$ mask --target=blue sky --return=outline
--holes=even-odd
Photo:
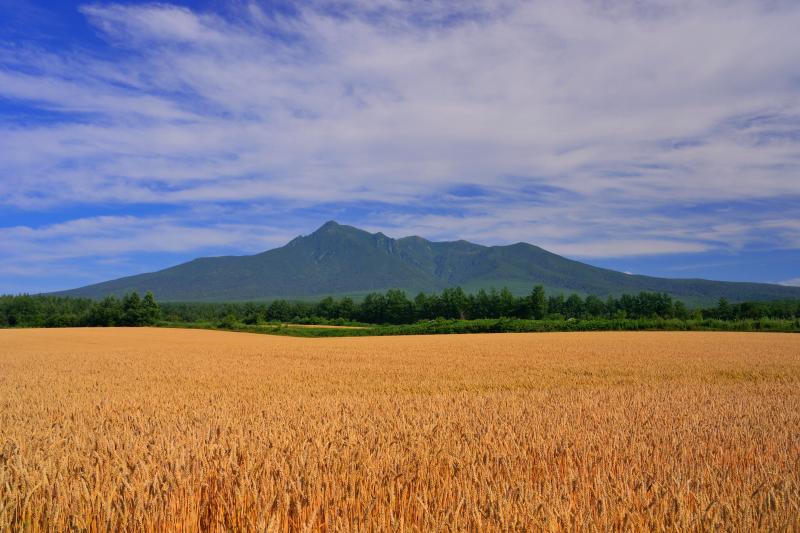
[[[332,219],[398,237],[414,233],[435,240],[463,238],[488,245],[527,241],[588,263],[641,274],[800,284],[800,17],[797,1],[484,0],[314,0],[296,3],[219,0],[192,2],[89,2],[0,0],[0,294],[56,290],[162,268],[202,255],[247,254],[278,246]]]

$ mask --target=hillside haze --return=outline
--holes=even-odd
[[[543,284],[549,292],[592,294],[602,297],[644,291],[664,292],[690,303],[712,303],[722,296],[734,301],[800,298],[800,288],[760,283],[723,282],[695,279],[670,279],[628,274],[596,267],[562,257],[530,244],[520,243],[504,246],[484,246],[465,241],[434,242],[415,236],[396,239],[329,221],[309,236],[300,236],[282,247],[254,255],[201,258],[156,272],[126,277],[57,293],[58,295],[97,298],[129,292],[151,290],[162,301],[230,301],[286,299],[312,299],[332,295],[361,295],[369,292],[400,288],[410,293],[439,291],[447,287],[460,286],[469,291],[507,286],[513,293],[526,294],[537,284]]]

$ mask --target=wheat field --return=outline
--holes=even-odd
[[[800,531],[800,335],[737,333],[574,333],[306,339],[211,331],[207,330],[116,329],[0,330],[0,530],[322,531],[755,530]]]

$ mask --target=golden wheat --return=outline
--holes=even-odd
[[[628,530],[800,530],[800,335],[731,333],[591,333],[304,339],[194,330],[132,329],[0,330],[0,530],[283,530],[365,531]]]

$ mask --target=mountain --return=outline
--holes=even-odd
[[[380,233],[374,234],[330,221],[310,235],[297,237],[285,246],[254,255],[201,258],[156,272],[126,277],[57,293],[68,296],[100,298],[110,294],[121,295],[127,292],[152,290],[158,299],[165,301],[228,301],[286,299],[313,299],[329,295],[361,295],[371,291],[384,291],[390,288],[402,288],[410,293],[439,291],[446,287],[461,286],[467,291],[506,286],[518,295],[528,293],[535,284],[543,284],[549,292],[577,293],[604,296],[644,291],[665,292],[688,303],[712,303],[723,296],[732,301],[800,298],[800,288],[758,283],[721,282],[698,279],[670,279],[626,274],[570,260],[529,244],[521,243],[505,246],[483,246],[462,240],[451,242],[432,242],[417,236],[394,239]]]

